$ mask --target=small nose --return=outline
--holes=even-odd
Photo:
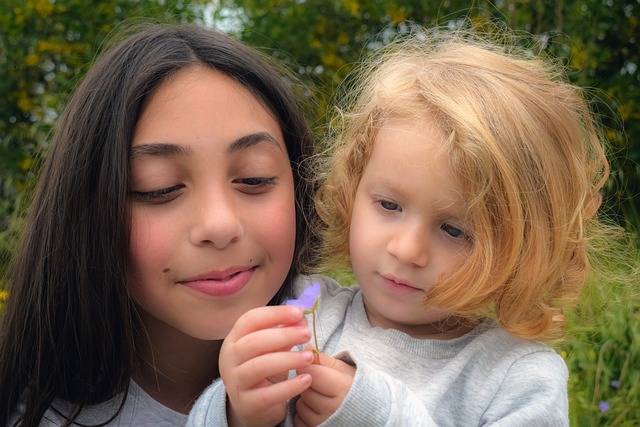
[[[396,232],[388,242],[387,247],[387,251],[401,262],[405,264],[410,264],[417,267],[426,267],[429,261],[429,252],[428,248],[429,242],[429,238],[426,231],[419,227],[405,227]]]
[[[234,203],[233,198],[223,192],[217,192],[217,194],[209,194],[204,197],[201,197],[192,213],[194,221],[190,237],[193,244],[198,245],[211,245],[219,249],[223,249],[240,238],[244,233],[244,229],[240,213]]]

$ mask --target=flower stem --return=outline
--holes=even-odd
[[[315,364],[319,364],[319,350],[317,337],[316,330],[316,316],[315,309],[312,313],[313,332],[315,348],[313,352],[314,354],[314,362]]]

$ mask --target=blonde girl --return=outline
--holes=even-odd
[[[359,69],[341,111],[342,126],[329,150],[329,157],[316,205],[322,220],[322,258],[329,268],[352,267],[359,286],[340,289],[327,280],[320,298],[318,337],[323,355],[319,363],[297,371],[312,376],[312,383],[295,404],[294,425],[347,425],[355,420],[361,425],[568,425],[567,369],[562,358],[544,342],[561,337],[565,328],[564,308],[580,296],[595,251],[591,240],[613,231],[596,218],[609,168],[597,126],[580,89],[568,83],[555,63],[511,42],[491,40],[466,31],[431,30],[418,32],[377,53]]]

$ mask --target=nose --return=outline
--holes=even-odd
[[[422,227],[416,226],[407,226],[397,230],[387,243],[387,251],[402,263],[412,265],[416,267],[426,267],[429,261],[429,238],[428,234]]]
[[[190,238],[193,244],[198,245],[211,245],[216,248],[222,249],[241,238],[244,234],[244,228],[241,213],[236,205],[232,196],[222,191],[208,194],[198,198],[194,211],[187,215],[193,215],[193,224],[190,234]]]

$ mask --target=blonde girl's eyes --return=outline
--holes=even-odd
[[[455,239],[459,239],[467,241],[471,241],[471,235],[463,230],[455,226],[448,223],[444,223],[441,228],[447,235]]]
[[[452,237],[457,238],[463,237],[464,233],[460,229],[452,225],[446,223],[441,226],[442,230]]]
[[[396,203],[385,199],[380,199],[376,200],[376,203],[380,205],[381,208],[386,211],[401,211],[401,207]]]

